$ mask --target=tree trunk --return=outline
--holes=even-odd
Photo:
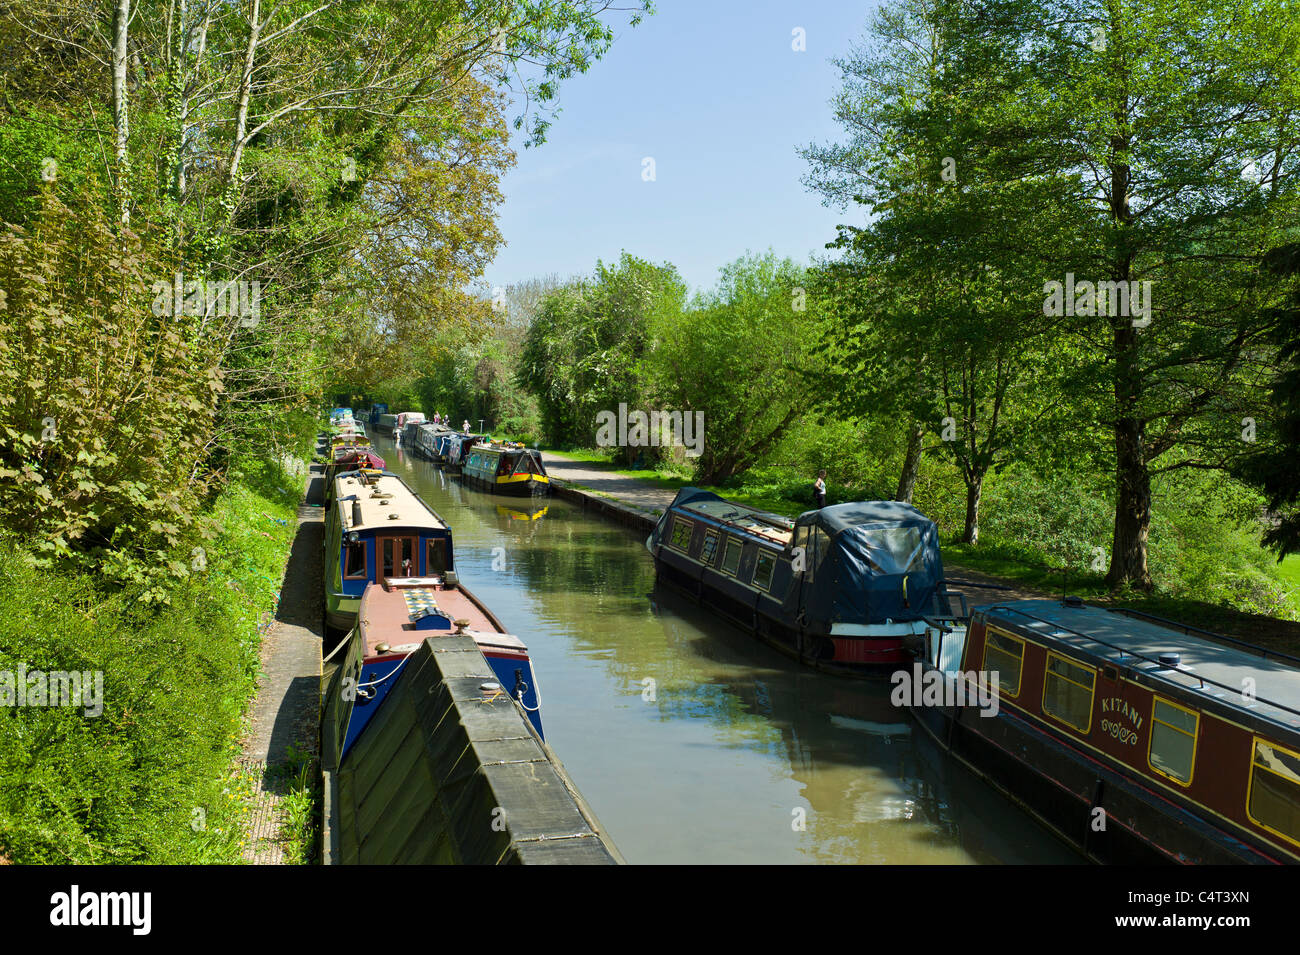
[[[1116,430],[1117,478],[1115,515],[1110,568],[1105,582],[1114,590],[1127,583],[1141,590],[1151,590],[1153,586],[1148,567],[1148,543],[1151,513],[1150,475],[1143,453],[1143,430],[1141,422],[1134,417],[1124,417],[1118,422]]]
[[[227,177],[227,189],[233,192],[237,187],[242,157],[246,144],[252,80],[257,49],[260,41],[260,0],[251,0],[249,18],[249,37],[245,48],[240,82],[238,92],[232,150]],[[233,215],[234,206],[233,195],[227,194],[230,205],[228,212]]]
[[[979,517],[982,494],[982,483],[985,475],[982,471],[967,480],[966,514],[965,525],[961,542],[973,545],[978,544],[979,530]]]
[[[919,475],[919,468],[923,450],[924,429],[919,424],[912,427],[909,434],[907,447],[895,497],[897,501],[911,504],[915,484]]]
[[[127,95],[128,27],[130,16],[130,0],[115,0],[112,28],[111,64],[112,76],[112,109],[115,137],[114,141],[119,199],[119,218],[123,225],[129,225],[129,159],[128,146],[129,128]]]

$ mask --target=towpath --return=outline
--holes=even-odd
[[[288,811],[284,801],[291,792],[315,785],[319,747],[319,721],[323,604],[321,589],[323,544],[323,471],[315,464],[308,472],[304,498],[298,509],[298,525],[282,583],[280,600],[273,623],[262,641],[260,682],[252,705],[239,764],[240,773],[251,790],[244,861],[256,864],[292,864],[302,860],[285,858],[284,845]]]

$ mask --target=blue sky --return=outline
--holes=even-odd
[[[828,208],[799,182],[808,167],[795,151],[810,142],[841,138],[828,105],[840,82],[832,60],[864,35],[876,3],[829,0],[802,4],[785,0],[657,0],[658,12],[633,30],[621,20],[612,50],[585,74],[561,85],[561,111],[540,148],[525,149],[517,141],[518,165],[505,178],[499,224],[506,242],[485,276],[490,287],[557,272],[564,277],[592,272],[598,259],[616,260],[623,249],[656,262],[673,262],[694,291],[712,285],[719,267],[747,252],[771,249],[804,263],[834,237],[837,222],[862,223],[862,211]],[[792,51],[792,30],[805,30],[806,52]],[[643,158],[654,158],[656,181],[642,180]]]

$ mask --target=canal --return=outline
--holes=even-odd
[[[531,503],[473,490],[382,436],[375,436],[378,453],[452,525],[459,576],[530,649],[541,690],[545,735],[629,863],[1075,863],[1080,859],[1010,803],[942,753],[889,699],[889,687],[810,672],[674,593],[656,590],[653,564],[640,533],[591,516],[558,497]]]

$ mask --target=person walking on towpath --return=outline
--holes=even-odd
[[[821,469],[818,473],[817,479],[814,484],[814,495],[816,507],[819,509],[825,507],[826,489],[825,477],[827,473],[825,469]]]
[[[462,431],[466,432],[470,432],[470,423],[468,419],[464,419]]]

